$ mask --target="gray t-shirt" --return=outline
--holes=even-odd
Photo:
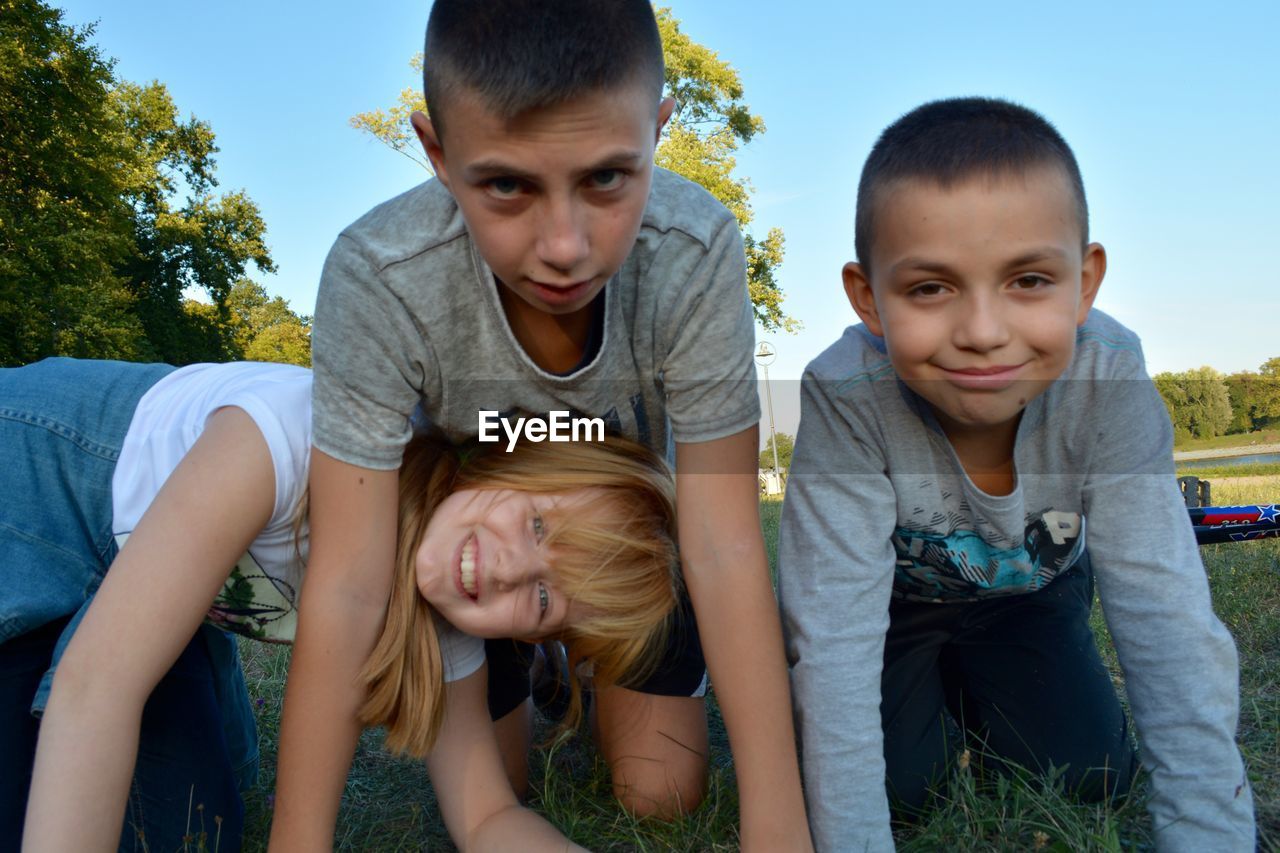
[[[479,410],[542,413],[559,409],[603,419],[608,426],[665,454],[673,441],[700,442],[733,435],[760,419],[753,367],[754,320],[747,290],[741,237],[733,216],[701,187],[657,168],[636,245],[604,290],[603,338],[596,357],[566,376],[538,368],[517,342],[503,314],[494,276],[476,249],[452,195],[434,179],[373,209],[339,235],[326,262],[319,292],[313,336],[315,446],[337,459],[367,468],[388,469],[398,466],[414,410],[454,441],[477,435]]]
[[[1212,610],[1205,574],[1173,473],[1171,428],[1165,408],[1146,374],[1139,342],[1133,333],[1095,309],[1077,335],[1076,355],[1066,373],[1028,405],[1019,424],[1014,452],[1016,487],[1008,496],[988,496],[969,480],[927,404],[896,379],[882,341],[862,326],[853,327],[807,367],[803,382],[801,419],[786,496],[779,549],[780,592],[802,750],[806,795],[815,841],[821,850],[892,850],[880,711],[880,683],[890,595],[941,603],[1033,592],[1070,567],[1087,542],[1107,623],[1117,649],[1153,790],[1149,805],[1160,851],[1254,850],[1252,798],[1234,739],[1238,713],[1238,662],[1233,640]]]

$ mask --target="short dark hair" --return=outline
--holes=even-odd
[[[898,119],[881,134],[862,169],[856,203],[855,252],[860,263],[869,270],[873,240],[876,208],[886,187],[899,180],[910,179],[929,181],[946,188],[977,175],[1020,174],[1037,167],[1056,166],[1062,170],[1073,193],[1083,247],[1088,241],[1088,210],[1082,178],[1074,154],[1059,132],[1041,115],[1025,107],[1002,99],[968,97],[933,101],[920,106]]]
[[[636,82],[651,87],[656,107],[664,82],[662,42],[649,0],[436,0],[430,13],[425,42],[424,93],[432,121],[438,134],[450,100],[463,90],[476,94],[487,108],[508,119],[533,109],[555,105],[585,94]]]

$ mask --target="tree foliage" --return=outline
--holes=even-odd
[[[311,366],[310,335],[311,317],[296,315],[282,297],[270,297],[262,286],[248,279],[242,279],[232,287],[227,300],[231,329],[231,338],[241,357],[253,361],[269,361]]]
[[[208,124],[192,117],[183,120],[163,83],[140,85],[116,79],[112,65],[90,41],[94,28],[63,25],[60,12],[36,0],[0,0],[4,26],[0,31],[0,364],[22,364],[51,354],[185,362],[234,358],[238,352],[229,339],[225,302],[232,287],[252,265],[267,273],[274,269],[265,241],[265,224],[255,203],[243,191],[214,195],[216,139]],[[212,304],[200,309],[185,296],[201,292]]]
[[[766,330],[798,331],[800,324],[782,310],[783,292],[775,277],[786,251],[783,230],[774,227],[762,239],[751,235],[749,228],[755,215],[749,203],[753,189],[748,179],[736,176],[735,151],[765,129],[764,121],[743,102],[744,93],[739,73],[712,50],[692,40],[679,29],[679,22],[668,7],[655,10],[663,45],[667,91],[677,102],[677,109],[664,132],[655,158],[658,165],[680,174],[703,186],[733,213],[744,233],[749,290],[757,322]],[[409,117],[414,111],[428,109],[420,90],[405,88],[391,107],[360,113],[350,119],[351,126],[368,134],[429,170],[430,166],[409,126]],[[424,61],[421,53],[411,59],[412,68],[420,72]]]
[[[1152,378],[1165,403],[1176,433],[1180,436],[1193,436],[1197,438],[1206,438],[1224,434],[1233,420],[1227,384],[1223,375],[1211,367],[1206,366],[1179,373],[1161,373]]]
[[[421,88],[407,87],[401,90],[395,104],[385,110],[380,108],[357,114],[349,119],[350,127],[368,133],[387,146],[418,164],[429,172],[433,171],[429,161],[419,144],[415,133],[411,130],[410,117],[414,111],[428,111]],[[423,54],[419,53],[410,58],[409,65],[420,75],[423,68]]]
[[[16,365],[49,354],[98,355],[126,358],[136,356],[142,329],[132,313],[129,292],[114,270],[132,251],[130,212],[119,193],[119,172],[112,166],[126,157],[128,148],[105,95],[112,81],[111,66],[88,41],[92,28],[74,29],[60,24],[61,13],[33,0],[0,0],[0,203],[0,365]]]
[[[774,456],[773,452],[774,438],[776,438],[778,464],[781,471],[788,471],[789,469],[794,449],[794,437],[784,433],[776,433],[766,441],[765,449],[759,453],[759,467],[763,469],[772,469],[774,465]]]
[[[1229,432],[1246,432],[1266,428],[1280,421],[1280,356],[1268,360],[1260,368],[1258,373],[1243,371],[1225,377],[1232,413]]]

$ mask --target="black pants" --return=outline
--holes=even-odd
[[[203,629],[194,637],[149,697],[142,714],[139,746],[118,851],[165,851],[187,849],[184,836],[206,832],[208,850],[239,851],[245,813],[226,739],[215,684],[217,678],[207,643],[232,639]],[[32,698],[52,658],[55,645],[68,620],[61,619],[0,645],[0,853],[19,850],[39,726],[29,711]],[[76,820],[74,810],[65,819]]]
[[[668,638],[667,645],[653,671],[638,684],[625,685],[641,693],[665,696],[701,697],[706,689],[706,668],[693,608],[687,592],[683,592],[678,600],[673,625]],[[485,640],[488,669],[488,701],[491,718],[496,721],[514,709],[530,695],[530,671],[534,658],[534,646],[510,639]]]
[[[963,745],[952,733],[963,731],[978,760],[1000,772],[1008,761],[1036,773],[1066,767],[1062,778],[1068,791],[1090,801],[1127,793],[1136,763],[1125,717],[1087,621],[1093,598],[1093,575],[1087,555],[1039,592],[970,603],[942,604],[892,600],[882,679],[882,708],[888,793],[898,817],[911,817],[925,805],[930,790],[942,780],[947,762]]]

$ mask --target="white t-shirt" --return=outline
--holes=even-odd
[[[196,364],[175,370],[153,386],[138,402],[113,476],[113,534],[122,545],[173,470],[198,439],[210,414],[221,408],[234,405],[249,414],[267,442],[274,470],[275,492],[271,518],[232,570],[208,617],[227,630],[266,641],[292,642],[296,627],[296,611],[308,550],[308,526],[302,523],[295,537],[295,518],[306,492],[311,444],[311,371],[301,367],[263,363]],[[447,682],[460,679],[476,671],[484,660],[483,641],[461,633],[443,620],[436,621]]]

